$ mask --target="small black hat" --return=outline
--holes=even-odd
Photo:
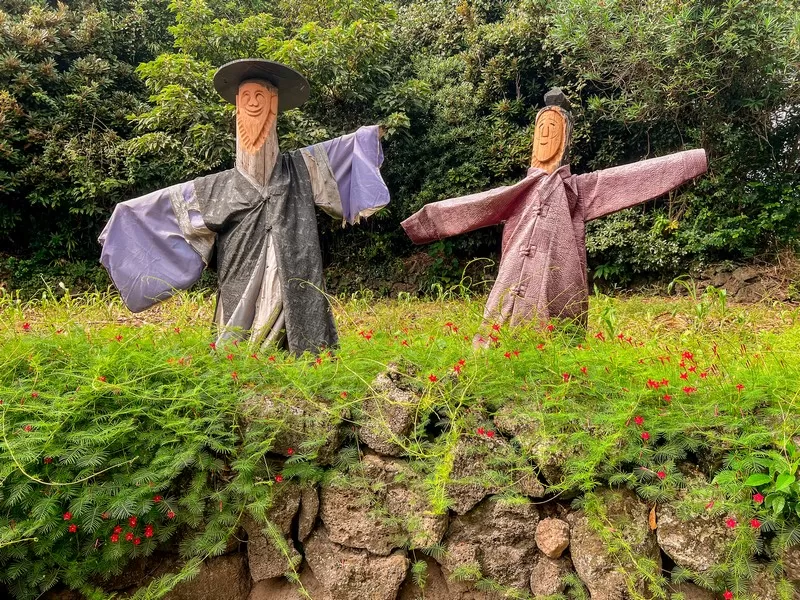
[[[214,87],[223,98],[230,103],[235,104],[239,86],[242,82],[252,79],[263,79],[275,86],[278,90],[278,108],[279,112],[298,107],[308,99],[310,92],[310,86],[305,77],[297,71],[283,64],[262,59],[241,59],[229,62],[219,68],[213,78]]]

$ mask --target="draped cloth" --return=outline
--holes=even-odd
[[[429,204],[401,223],[414,244],[426,243],[503,222],[502,254],[497,278],[488,298],[484,313],[484,321],[517,325],[532,321],[546,322],[554,317],[586,323],[588,295],[585,231],[586,222],[649,200],[666,193],[707,170],[706,153],[701,148],[580,175],[572,175],[568,164],[549,174],[541,169],[530,168],[523,180],[514,185]]]
[[[389,194],[379,170],[383,157],[377,126],[361,127],[357,132],[297,151],[279,155],[267,186],[261,186],[235,168],[173,186],[118,204],[99,239],[103,247],[101,259],[129,309],[137,313],[196,283],[216,248],[219,286],[215,316],[219,340],[248,337],[255,343],[286,344],[293,353],[314,352],[337,345],[336,329],[324,289],[321,252],[315,212],[315,205],[342,222],[355,223],[389,203]]]

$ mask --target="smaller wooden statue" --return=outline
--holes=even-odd
[[[504,223],[501,258],[498,275],[485,307],[484,318],[487,323],[519,325],[534,322],[545,324],[553,318],[570,319],[585,325],[588,306],[588,293],[585,240],[585,222],[636,205],[664,194],[706,171],[707,163],[703,149],[685,151],[631,164],[580,175],[571,175],[568,159],[571,130],[571,117],[562,91],[555,88],[545,95],[546,107],[539,111],[536,119],[531,164],[524,179],[514,185],[429,204],[403,222],[402,226],[414,243],[426,243],[492,225]]]

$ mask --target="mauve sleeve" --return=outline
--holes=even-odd
[[[334,176],[341,201],[343,217],[350,224],[357,223],[360,218],[367,217],[389,203],[389,191],[381,176],[380,167],[383,161],[383,153],[380,141],[379,125],[360,127],[356,132],[326,141],[308,148],[318,153],[319,148],[324,149],[327,156],[327,161]]]
[[[414,244],[421,244],[468,232],[480,228],[498,224],[505,219],[510,210],[518,199],[534,181],[526,179],[514,185],[496,188],[492,190],[427,204],[400,224]]]
[[[700,149],[675,153],[661,157],[575,176],[572,179],[576,186],[578,197],[584,208],[584,220],[588,221],[641,203],[657,197],[706,172],[707,166],[705,151]]]
[[[108,271],[126,306],[133,312],[139,312],[171,296],[178,290],[188,288],[198,280],[205,265],[204,258],[193,247],[183,234],[172,205],[171,195],[185,199],[187,205],[194,194],[193,183],[189,182],[153,192],[144,196],[118,204],[98,240],[102,245],[101,262]],[[193,223],[201,217],[193,211],[188,211],[188,216],[194,226],[201,227],[201,223]]]

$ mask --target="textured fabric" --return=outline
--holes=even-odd
[[[127,307],[133,312],[139,312],[174,294],[176,290],[189,288],[200,276],[205,265],[203,258],[193,248],[184,236],[172,207],[171,194],[192,193],[192,185],[187,183],[156,191],[138,198],[119,203],[99,238],[103,246],[100,260],[107,270]]]
[[[336,332],[322,288],[321,259],[314,204],[336,219],[343,219],[341,193],[345,193],[356,218],[386,205],[388,192],[378,170],[382,158],[377,127],[370,127],[344,137],[341,143],[335,140],[280,156],[269,185],[264,188],[234,169],[166,189],[118,205],[99,241],[103,244],[103,261],[129,309],[140,311],[195,283],[216,246],[220,286],[215,316],[220,338],[250,336],[253,343],[288,343],[294,352],[336,344]],[[337,180],[325,145],[331,146],[341,181]],[[287,214],[278,219],[274,204]],[[318,317],[303,317],[304,312]]]
[[[338,187],[345,221],[351,224],[357,223],[360,218],[367,217],[389,203],[389,194],[379,170],[383,160],[383,155],[378,126],[360,127],[356,132],[309,147],[317,152],[320,148],[324,150]]]
[[[534,320],[545,322],[553,317],[572,319],[585,323],[588,300],[584,222],[630,207],[661,195],[706,171],[706,158],[703,150],[693,150],[573,177],[567,165],[550,174],[535,168],[529,169],[526,178],[516,184],[462,197],[429,204],[403,222],[402,226],[413,242],[420,244],[504,222],[502,253],[497,279],[490,293],[484,313],[485,321],[515,325]]]

